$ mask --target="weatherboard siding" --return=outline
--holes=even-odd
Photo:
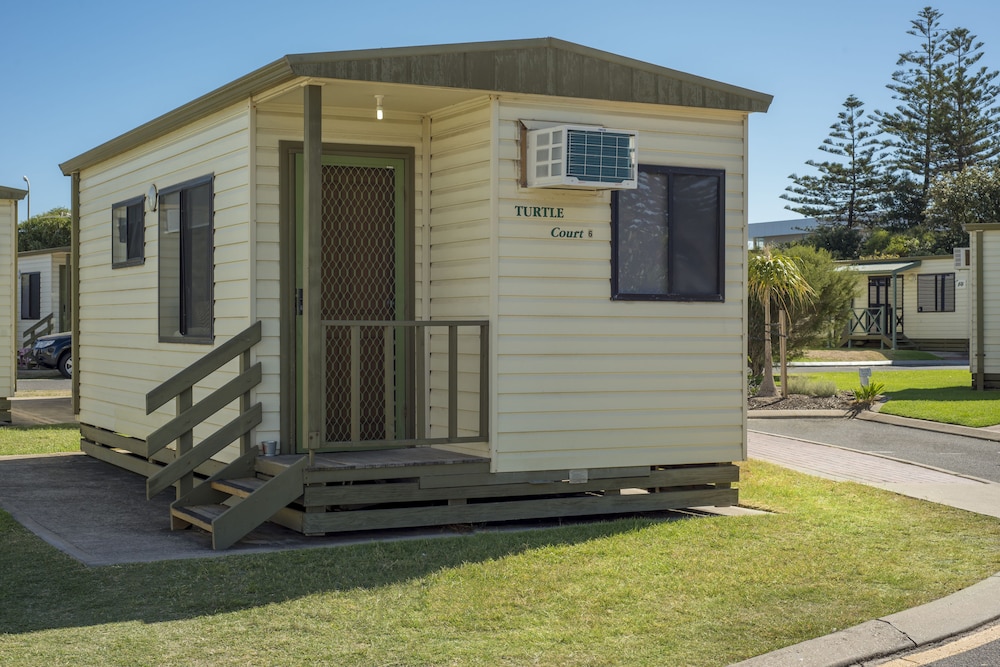
[[[985,372],[989,375],[1000,375],[1000,289],[996,286],[1000,286],[1000,229],[989,228],[983,231],[974,231],[970,233],[973,270],[969,271],[971,281],[975,282],[977,278],[976,260],[978,239],[982,238],[982,284],[974,286],[973,297],[973,305],[972,332],[978,332],[978,317],[983,319],[983,337],[981,343],[973,334],[970,352],[970,367],[974,374],[978,368],[978,355],[980,348],[984,353]],[[976,290],[983,290],[982,309],[979,313],[975,299]]]
[[[969,307],[972,291],[969,283],[970,273],[969,269],[955,269],[953,256],[944,256],[940,258],[923,259],[920,266],[901,275],[905,275],[904,312],[904,334],[911,339],[968,339],[970,335],[971,312]],[[949,274],[954,274],[956,284],[954,292],[955,311],[921,312],[918,309],[919,279],[915,276],[933,274]],[[961,286],[961,281],[965,281],[965,287]]]
[[[951,255],[937,257],[899,258],[896,263],[920,260],[920,265],[897,274],[897,289],[901,294],[901,304],[903,320],[902,334],[914,340],[968,340],[971,334],[973,292],[971,282],[972,277],[969,269],[956,269]],[[944,274],[953,273],[956,283],[954,294],[955,311],[919,312],[919,275]],[[858,274],[852,307],[856,310],[867,308],[869,303],[869,277],[892,275],[887,272]],[[893,289],[890,281],[889,300],[893,300]],[[960,285],[965,280],[965,287]]]
[[[493,196],[493,128],[491,103],[485,99],[443,110],[433,115],[430,122],[430,143],[429,280],[425,288],[429,289],[430,319],[490,320],[492,252],[491,215]],[[459,369],[458,424],[460,437],[479,433],[480,341],[478,331],[464,329],[459,332]],[[448,381],[447,330],[431,329],[427,350],[429,395],[427,421],[431,438],[448,434]],[[488,444],[484,442],[447,447],[452,450],[481,455],[489,455]]]
[[[50,314],[53,315],[52,325],[54,333],[60,331],[60,306],[59,272],[61,266],[67,266],[69,253],[64,250],[56,251],[40,251],[20,253],[18,257],[18,275],[34,272],[40,273],[40,288],[39,319],[24,319],[20,314],[19,303],[14,305],[17,316],[17,326],[16,345],[20,348],[23,344],[26,331]],[[14,299],[19,302],[19,284]],[[68,329],[69,322],[65,320],[63,329]]]
[[[8,199],[0,199],[0,266],[5,267],[0,273],[0,399],[12,397],[15,393],[16,381],[16,318],[19,287],[16,282],[17,260],[17,201]]]
[[[252,292],[249,238],[249,108],[241,103],[207,117],[166,136],[83,170],[80,176],[80,314],[77,368],[84,380],[80,386],[80,422],[142,439],[174,414],[173,402],[147,417],[145,413],[145,394],[210,351],[213,345],[164,343],[158,341],[158,213],[145,212],[144,264],[111,269],[111,211],[114,204],[146,194],[152,184],[161,190],[207,175],[214,175],[214,337],[217,345],[248,327]],[[195,388],[195,401],[234,376],[236,368],[233,363]],[[228,407],[195,431],[197,439],[235,417],[236,410]]]
[[[533,470],[740,461],[744,455],[745,304],[743,300],[746,248],[745,178],[746,122],[742,114],[583,103],[504,97],[499,108],[499,234],[497,250],[495,382],[494,469],[500,472]],[[726,170],[725,303],[704,303],[611,301],[610,294],[611,248],[611,192],[581,191],[521,188],[520,183],[520,119],[542,122],[598,125],[638,131],[639,163]],[[560,219],[518,215],[520,205],[562,211]],[[577,239],[554,237],[554,228],[582,232]]]

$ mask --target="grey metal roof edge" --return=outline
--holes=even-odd
[[[0,199],[13,200],[21,200],[25,198],[29,191],[16,188],[0,186]]]
[[[939,255],[923,255],[917,256],[895,257],[857,259],[835,260],[835,263],[840,264],[862,265],[869,264],[911,262],[911,261],[928,260],[953,259],[953,254],[941,254]]]
[[[918,267],[922,264],[922,260],[918,259],[900,259],[896,261],[885,261],[861,263],[850,263],[840,266],[835,270],[850,270],[865,274],[876,273],[880,271],[889,273],[895,275],[903,271]]]
[[[39,249],[35,250],[20,251],[17,253],[19,257],[26,257],[37,256],[46,254],[69,253],[71,250],[71,246],[59,246],[61,247]]]
[[[993,231],[1000,230],[1000,223],[972,223],[964,225],[965,231]]]
[[[191,122],[295,78],[285,57],[212,91],[69,160],[59,165],[64,175],[69,176],[74,172],[114,156],[127,149],[158,138]]]
[[[508,83],[515,86],[526,81],[534,83],[537,90],[504,89],[487,85],[480,89],[502,92],[534,92],[556,96],[590,98],[598,91],[598,99],[723,109],[747,112],[767,112],[772,96],[549,37],[531,39],[286,55],[279,59],[59,165],[64,175],[69,175],[141,144],[158,138],[193,121],[299,77],[329,78],[466,88],[462,83],[479,82]],[[569,54],[608,66],[603,78],[591,84],[593,71],[575,79],[548,75],[540,77],[533,71],[511,74],[505,69],[503,75],[512,79],[501,81],[496,67],[487,67],[481,62],[472,62],[456,71],[433,66],[439,59],[460,57],[474,61],[474,55],[501,51],[508,55],[519,51]],[[625,85],[611,74],[612,67],[616,76],[630,71],[635,73]]]

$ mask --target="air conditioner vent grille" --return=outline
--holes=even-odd
[[[626,130],[612,130],[596,127],[561,125],[528,132],[526,179],[528,187],[560,187],[598,189],[634,189],[637,183],[636,132]]]

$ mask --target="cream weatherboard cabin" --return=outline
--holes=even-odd
[[[16,341],[20,349],[30,348],[37,337],[56,332],[68,331],[70,327],[70,292],[69,247],[62,247],[19,252],[17,273],[20,296],[17,311]]]
[[[17,299],[20,294],[20,289],[17,283],[17,242],[18,202],[27,197],[28,191],[14,188],[0,186],[0,423],[11,423],[11,406],[10,399],[15,395],[17,374],[16,348]]]
[[[619,513],[736,502],[737,461],[745,459],[745,405],[748,116],[768,109],[771,96],[561,41],[546,39],[289,55],[60,165],[72,179],[77,357],[75,379],[84,452],[145,475],[150,496],[175,486],[172,526],[201,525],[223,549],[267,518],[308,534],[396,527]]]
[[[968,353],[971,328],[971,305],[972,297],[969,248],[955,248],[953,255],[896,258],[842,262],[843,269],[857,273],[857,288],[852,306],[852,313],[845,339],[846,344],[872,344],[891,349],[907,348]]]
[[[970,299],[972,315],[971,321],[970,364],[973,389],[1000,389],[1000,288],[1000,223],[988,224],[972,224],[964,226],[970,237],[970,246],[966,262],[970,267],[971,295]]]

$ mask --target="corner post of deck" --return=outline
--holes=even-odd
[[[304,244],[303,249],[303,339],[304,361],[302,365],[303,389],[304,440],[311,450],[321,438],[324,423],[322,400],[323,364],[312,363],[321,349],[322,331],[320,308],[322,236],[321,229],[321,212],[322,104],[322,86],[311,84],[304,86],[303,103],[304,128],[303,171],[304,192],[303,223]]]

